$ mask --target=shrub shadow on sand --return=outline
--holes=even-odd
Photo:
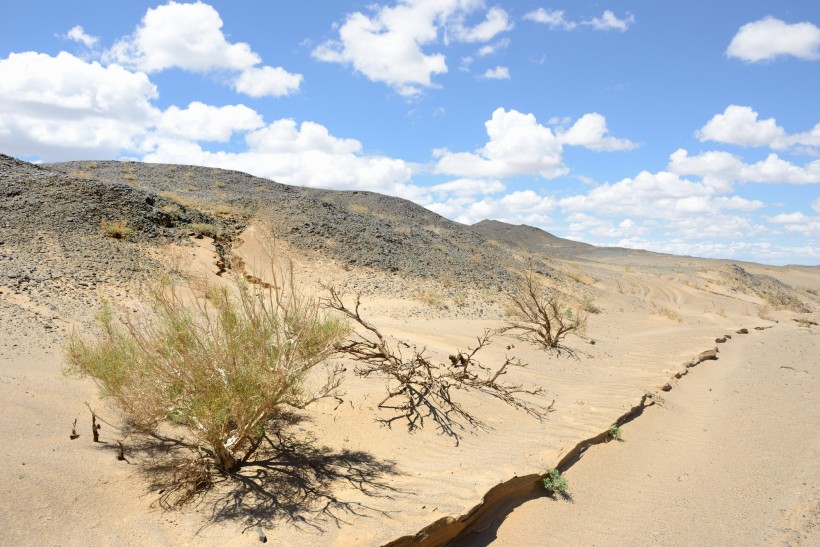
[[[307,420],[294,414],[286,414],[271,423],[252,460],[245,462],[232,474],[206,467],[197,458],[197,453],[181,440],[157,434],[135,438],[135,443],[129,450],[144,462],[142,467],[148,478],[150,492],[158,495],[155,505],[168,510],[191,504],[210,510],[212,523],[231,521],[243,522],[249,528],[254,526],[271,527],[287,523],[298,528],[311,528],[321,533],[328,525],[339,527],[347,517],[390,514],[359,500],[383,498],[389,499],[396,490],[387,483],[387,476],[398,474],[394,462],[379,460],[368,452],[344,449],[339,451],[317,444],[315,436],[301,428],[295,427]],[[344,490],[349,496],[339,495]]]

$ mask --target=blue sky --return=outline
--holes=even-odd
[[[478,0],[244,2],[61,2],[30,0],[0,18],[0,152],[35,161],[123,158],[233,168],[286,183],[328,188],[370,190],[405,197],[459,222],[472,223],[489,218],[538,226],[558,235],[597,244],[779,264],[820,264],[820,5],[814,0],[782,2],[485,2]]]

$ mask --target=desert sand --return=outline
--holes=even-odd
[[[5,464],[0,471],[1,544],[121,545],[188,544],[248,545],[258,543],[260,531],[275,545],[330,545],[438,544],[452,540],[469,544],[534,545],[595,544],[816,544],[820,499],[820,406],[818,402],[818,339],[820,272],[817,267],[778,267],[563,244],[524,248],[494,240],[491,246],[514,257],[536,257],[551,268],[542,278],[575,303],[595,303],[585,335],[566,339],[575,356],[550,354],[503,335],[483,351],[482,362],[493,368],[512,353],[530,366],[509,372],[509,381],[543,388],[543,394],[528,401],[552,409],[541,420],[481,392],[458,393],[459,400],[481,423],[457,429],[457,438],[440,433],[430,419],[420,431],[409,432],[400,419],[388,427],[379,421],[392,415],[376,407],[385,390],[384,379],[357,377],[348,361],[342,403],[326,399],[304,410],[289,413],[272,428],[269,445],[252,461],[185,506],[168,509],[169,475],[146,469],[146,464],[174,450],[174,446],[125,435],[119,411],[100,399],[92,380],[64,377],[61,348],[72,328],[90,334],[101,297],[110,299],[129,313],[140,313],[135,280],[120,279],[66,292],[26,291],[9,282],[0,289],[0,436]],[[341,260],[332,247],[306,247],[284,237],[277,245],[277,257],[293,261],[299,285],[320,295],[320,282],[363,293],[363,313],[392,338],[425,347],[439,361],[474,344],[477,335],[504,324],[506,300],[501,282],[487,286],[441,274],[421,276]],[[171,242],[118,243],[143,254],[153,267],[182,268],[218,282],[225,279],[224,251],[211,239],[184,236]],[[230,251],[234,268],[264,280],[262,245],[271,226],[252,217],[237,221]],[[571,499],[549,497],[539,487],[541,474],[559,464],[568,479]],[[802,306],[770,304],[759,287],[775,288]],[[91,441],[91,418],[86,402],[104,419],[99,444]],[[24,256],[26,245],[7,239],[0,250],[6,256]],[[606,430],[621,419],[623,440],[607,442]],[[699,353],[718,348],[717,360],[697,362]],[[117,460],[117,440],[124,442],[126,461]],[[69,439],[75,417],[79,438]],[[54,259],[55,251],[43,245],[43,253]],[[480,278],[482,263],[472,265]]]

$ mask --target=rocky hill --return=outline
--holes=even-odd
[[[63,173],[73,180],[124,191],[129,190],[154,197],[156,203],[173,203],[217,217],[217,223],[232,221],[237,229],[252,216],[258,221],[269,223],[279,237],[296,248],[317,252],[354,267],[362,266],[412,277],[437,278],[444,276],[466,283],[488,285],[506,282],[515,277],[511,270],[515,265],[510,252],[501,246],[488,244],[486,237],[472,228],[449,220],[409,201],[369,192],[320,190],[290,186],[235,171],[201,167],[121,162],[70,162],[47,165],[49,169]],[[140,214],[158,214],[143,207]]]

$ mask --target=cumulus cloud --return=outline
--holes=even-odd
[[[217,107],[198,102],[192,102],[185,110],[175,106],[171,106],[163,112],[157,127],[157,131],[160,135],[183,138],[187,140],[200,141],[227,142],[235,132],[244,132],[262,127],[264,123],[261,116],[255,111],[244,105],[233,105]]]
[[[277,97],[291,94],[299,89],[303,79],[302,74],[292,74],[280,67],[263,66],[259,68],[253,67],[245,70],[233,81],[233,86],[236,91],[257,98],[267,96]]]
[[[743,25],[731,41],[726,51],[726,56],[737,58],[747,62],[755,62],[770,61],[779,57],[790,56],[805,60],[820,60],[820,28],[809,22],[790,24],[776,18],[769,16],[760,20]]]
[[[728,152],[712,151],[692,156],[684,149],[679,149],[670,156],[669,170],[680,175],[695,175],[713,183],[726,182],[805,184],[820,183],[820,160],[813,161],[801,167],[782,159],[776,154],[770,154],[763,160],[750,164],[745,163],[741,158]]]
[[[609,131],[607,127],[605,117],[597,113],[588,113],[579,118],[568,130],[559,133],[558,137],[560,142],[570,145],[581,146],[597,151],[612,151],[633,149],[638,146],[627,139],[620,139],[608,135]]]
[[[484,146],[473,152],[455,152],[445,149],[434,150],[434,154],[438,159],[435,168],[435,173],[467,177],[506,177],[522,175],[537,175],[549,180],[569,172],[563,162],[563,145],[581,146],[598,151],[627,150],[636,146],[630,141],[609,136],[605,118],[597,113],[586,114],[580,118],[567,130],[558,130],[557,136],[549,127],[539,124],[533,114],[524,114],[513,109],[497,108],[485,125],[489,140]]]
[[[104,60],[150,73],[175,68],[196,72],[223,71],[239,73],[233,80],[234,89],[256,97],[285,95],[297,90],[301,81],[301,75],[289,73],[282,68],[265,66],[259,67],[262,58],[245,42],[230,43],[222,31],[223,22],[218,12],[212,6],[200,2],[185,4],[172,1],[168,4],[148,9],[140,24],[132,35],[120,39],[103,56]]]
[[[98,38],[87,34],[84,30],[82,26],[77,25],[72,28],[66,33],[65,38],[84,44],[87,47],[92,47],[98,42]]]
[[[448,150],[436,150],[435,155],[439,157],[435,168],[436,173],[467,177],[504,177],[528,174],[537,174],[544,178],[553,178],[568,172],[562,161],[562,145],[550,129],[538,123],[534,115],[498,108],[485,124],[489,141],[481,148],[473,152],[452,152]]]
[[[732,210],[753,211],[763,207],[763,203],[757,200],[750,200],[737,196],[721,196],[715,187],[705,182],[695,182],[681,178],[678,174],[664,171],[653,173],[643,171],[633,178],[625,178],[613,184],[606,183],[595,188],[584,194],[564,198],[559,202],[562,208],[569,211],[590,211],[607,216],[622,216],[646,218],[677,218],[695,215],[712,215],[723,210]]]
[[[239,152],[212,151],[204,150],[199,144],[184,140],[167,140],[159,142],[155,150],[144,156],[144,161],[164,163],[191,163],[205,166],[234,169],[289,184],[325,188],[371,190],[401,195],[411,176],[411,169],[403,160],[380,156],[362,155],[360,141],[335,137],[322,125],[312,122],[304,122],[300,125],[289,119],[282,119],[247,133],[245,137],[246,150]]]
[[[425,53],[424,48],[438,41],[440,30],[446,42],[451,38],[456,41],[471,42],[489,41],[499,33],[511,29],[512,25],[505,11],[497,6],[488,10],[484,21],[473,27],[466,27],[463,19],[483,6],[481,0],[401,0],[393,6],[372,5],[370,15],[360,12],[351,13],[338,28],[338,39],[326,41],[313,49],[312,54],[317,60],[348,65],[372,81],[385,83],[404,96],[418,95],[424,88],[434,87],[432,76],[448,72],[444,53]]]
[[[555,209],[557,203],[553,197],[540,195],[532,190],[525,190],[512,192],[498,197],[485,196],[479,200],[455,197],[451,199],[424,204],[427,208],[464,224],[473,224],[485,219],[493,219],[515,224],[543,224],[550,221],[549,213]]]
[[[628,12],[624,18],[620,19],[610,10],[605,10],[600,17],[594,17],[580,22],[583,25],[591,26],[595,30],[599,30],[603,31],[610,30],[616,30],[624,33],[631,25],[635,23],[635,19],[634,15]]]
[[[547,25],[551,28],[561,28],[567,30],[575,29],[577,25],[575,22],[569,21],[565,18],[565,12],[562,10],[548,10],[543,8],[539,8],[525,14],[524,19],[534,22]]]
[[[35,154],[46,160],[74,159],[82,157],[112,158],[121,151],[138,149],[149,128],[159,119],[160,111],[151,102],[158,96],[156,88],[143,72],[131,72],[118,65],[104,66],[96,62],[89,63],[66,52],[53,56],[33,52],[11,53],[7,59],[0,59],[0,119],[4,120],[0,133],[0,147],[7,153],[26,156]]]
[[[504,66],[497,66],[491,69],[487,69],[484,73],[482,77],[486,79],[510,79],[510,73],[508,67]]]
[[[774,118],[759,119],[759,114],[749,106],[729,105],[723,113],[715,115],[699,130],[695,134],[701,142],[710,141],[749,147],[768,147],[778,150],[784,150],[791,149],[797,152],[802,152],[812,155],[817,155],[820,148],[820,122],[810,130],[794,134],[788,134],[777,122]]]
[[[695,134],[700,141],[713,141],[744,146],[770,146],[785,142],[786,131],[779,126],[774,118],[758,119],[758,113],[748,106],[729,105],[722,114],[716,114]]]

